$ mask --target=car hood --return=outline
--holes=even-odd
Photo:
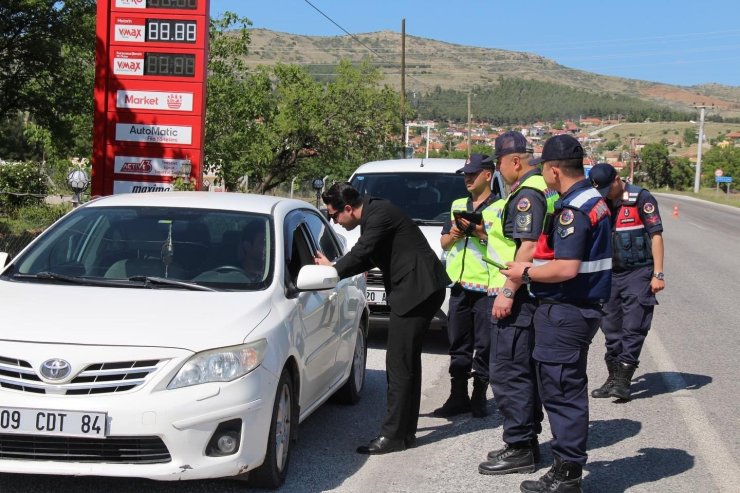
[[[28,342],[128,346],[173,347],[196,351],[239,344],[267,317],[271,308],[269,291],[245,292],[213,292],[160,289],[112,288],[0,281],[0,316],[2,320],[0,339]]]
[[[440,242],[441,233],[442,229],[442,225],[427,226],[421,225],[419,227],[431,247],[436,254],[438,258],[441,258],[443,251]],[[347,250],[350,250],[356,243],[360,235],[360,228],[358,227],[350,231],[337,224],[333,224],[335,231],[346,239],[347,243]]]

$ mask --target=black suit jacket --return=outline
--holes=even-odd
[[[450,282],[443,266],[417,225],[397,207],[387,200],[373,197],[364,197],[360,224],[361,234],[357,242],[350,251],[336,262],[335,266],[339,274],[343,278],[358,274],[377,267],[382,271],[388,303],[392,311],[398,315],[404,315],[424,301],[435,292],[446,287]]]

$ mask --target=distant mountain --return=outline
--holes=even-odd
[[[437,88],[464,91],[477,87],[492,87],[498,84],[499,77],[533,79],[565,85],[585,91],[635,97],[649,102],[662,104],[676,110],[693,111],[694,104],[715,105],[712,114],[724,117],[740,118],[740,87],[711,84],[692,86],[681,86],[602,75],[565,67],[552,60],[530,53],[466,46],[406,35],[406,90],[422,93],[430,92]],[[277,62],[307,65],[314,74],[331,76],[332,69],[342,57],[358,62],[367,56],[374,61],[386,76],[386,83],[400,90],[401,34],[388,31],[342,36],[311,36],[290,34],[261,29],[252,29],[250,51],[247,61],[250,66],[269,65]]]

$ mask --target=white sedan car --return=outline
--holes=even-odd
[[[298,424],[332,395],[347,403],[357,403],[365,380],[367,313],[363,276],[339,280],[335,268],[314,265],[314,252],[319,249],[331,259],[342,255],[344,245],[322,215],[307,202],[274,197],[222,193],[174,192],[170,193],[117,195],[92,201],[62,218],[6,265],[0,259],[0,472],[66,475],[116,476],[174,480],[237,476],[263,487],[278,487],[284,480]]]

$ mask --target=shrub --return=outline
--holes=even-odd
[[[43,201],[48,192],[47,178],[38,163],[17,161],[0,163],[0,205],[5,209],[12,209],[30,204],[37,204]]]

